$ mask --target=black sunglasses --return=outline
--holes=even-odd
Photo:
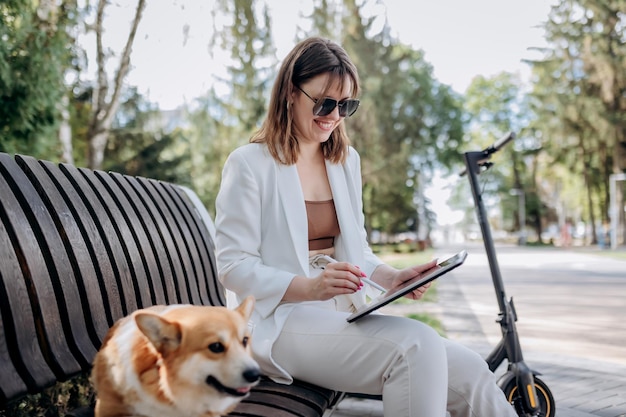
[[[316,99],[312,97],[301,88],[298,85],[297,88],[316,104],[312,108],[314,116],[325,116],[329,114],[337,107],[339,108],[339,116],[344,117],[349,117],[355,113],[359,107],[360,101],[356,99],[347,99],[339,101],[328,97],[325,97],[321,99]]]

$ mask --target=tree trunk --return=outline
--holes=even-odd
[[[101,131],[97,133],[90,135],[89,145],[88,152],[88,166],[92,169],[101,169],[104,158],[104,153],[106,146],[108,138],[108,130],[106,131]]]
[[[130,66],[130,55],[137,30],[145,5],[145,0],[138,0],[134,17],[126,44],[120,58],[119,66],[113,80],[113,91],[109,96],[109,80],[105,70],[106,60],[106,52],[102,40],[104,30],[103,26],[104,10],[108,2],[107,0],[99,0],[95,25],[97,53],[96,59],[97,63],[97,84],[94,90],[92,115],[88,135],[88,168],[93,169],[101,169],[109,133],[113,119],[117,110],[124,81]]]
[[[62,97],[61,108],[61,114],[62,118],[59,130],[59,139],[62,151],[61,161],[68,164],[74,165],[71,127],[69,122],[70,118],[69,107],[69,99],[67,93]]]
[[[582,169],[583,176],[586,192],[587,202],[589,213],[589,221],[592,229],[591,236],[591,244],[597,244],[596,221],[593,200],[593,187],[590,175],[589,168],[591,164],[588,160],[589,158],[584,141],[583,136],[584,132],[580,131],[580,141],[579,146],[581,151]]]
[[[614,173],[622,173],[626,172],[626,126],[616,128],[616,141],[614,153],[614,163],[613,169]],[[623,193],[624,187],[617,186],[616,189],[616,194],[615,198],[619,208],[617,213],[618,225],[618,229],[616,235],[618,245],[626,243],[626,211],[622,208],[626,206],[624,191]]]

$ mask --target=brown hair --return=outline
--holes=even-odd
[[[274,83],[268,109],[268,113],[260,129],[251,137],[250,142],[267,144],[270,154],[279,162],[288,165],[294,164],[297,160],[299,148],[293,125],[290,101],[294,88],[321,74],[329,74],[326,92],[335,85],[343,90],[344,82],[349,81],[352,87],[351,97],[357,97],[359,92],[359,80],[357,70],[344,49],[338,44],[327,39],[312,37],[299,42],[285,58]],[[345,130],[344,123],[340,123],[332,133],[327,141],[322,144],[322,150],[325,158],[336,164],[345,161],[350,140]]]

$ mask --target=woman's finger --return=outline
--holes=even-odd
[[[437,260],[438,259],[434,259],[424,264],[414,266],[414,267],[411,268],[416,272],[420,273],[428,270],[431,269],[436,266]]]
[[[336,286],[349,288],[354,289],[359,289],[362,284],[360,280],[361,275],[363,275],[359,269],[351,264],[343,262],[344,263],[334,263],[327,265],[325,272],[328,272],[330,277],[331,276],[336,279],[345,281]],[[353,285],[347,285],[346,282],[349,282]]]

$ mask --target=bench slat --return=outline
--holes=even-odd
[[[10,398],[26,394],[28,389],[26,383],[16,368],[27,368],[22,375],[35,375],[37,379],[29,384],[34,389],[37,385],[50,383],[56,379],[47,366],[38,345],[30,304],[20,301],[29,299],[23,280],[8,278],[21,275],[21,268],[3,221],[0,225],[0,251],[3,255],[0,264],[0,329],[2,335],[0,339],[0,398],[3,402]],[[0,198],[0,217],[4,217],[3,212],[3,204],[7,201]],[[0,192],[3,192],[3,183],[0,179]],[[15,353],[21,351],[21,356]]]
[[[106,287],[116,287],[119,294],[118,298],[111,297],[107,300],[112,304],[120,303],[117,310],[121,310],[122,316],[112,318],[116,320],[138,309],[137,299],[139,295],[135,294],[130,268],[124,252],[125,244],[115,229],[109,210],[104,199],[108,193],[102,187],[98,187],[99,181],[95,180],[95,175],[88,170],[63,164],[62,169],[67,177],[74,185],[77,191],[82,195],[82,199],[96,228],[96,232],[104,244],[104,251],[100,254],[103,259],[106,255],[107,260],[101,259],[102,265],[111,269],[103,269],[102,274],[103,279],[110,280]],[[109,198],[108,203],[114,205]],[[104,197],[99,196],[104,192]]]
[[[48,161],[42,161],[43,166],[48,170],[50,175],[55,177],[59,184],[59,188],[67,192],[67,200],[73,212],[73,218],[67,222],[76,222],[83,236],[84,247],[81,247],[81,241],[77,239],[72,241],[83,279],[91,280],[94,276],[89,273],[83,274],[83,268],[89,270],[93,268],[100,292],[107,322],[111,326],[118,319],[126,315],[125,304],[120,301],[125,298],[116,278],[117,271],[109,255],[108,242],[104,239],[100,229],[100,223],[98,219],[99,211],[95,211],[92,205],[97,203],[95,196],[90,192],[85,195],[85,190],[91,190],[88,184],[76,168],[70,165],[62,164],[58,166]],[[108,328],[104,332],[98,326],[98,339],[99,343],[105,337]],[[94,316],[102,313],[95,307],[90,307]],[[77,257],[84,250],[88,251],[89,256]],[[89,295],[96,296],[95,292]]]
[[[96,348],[98,346],[112,324],[111,306],[107,303],[106,290],[101,285],[103,281],[97,262],[99,251],[104,251],[101,243],[95,247],[93,243],[95,235],[92,231],[96,230],[90,217],[79,215],[88,213],[80,197],[68,179],[61,171],[58,166],[46,161],[39,161],[40,166],[46,173],[55,186],[55,190],[63,197],[63,202],[59,202],[60,207],[56,211],[66,213],[58,218],[72,267],[76,276],[81,277],[77,282],[83,309],[86,313],[86,319],[90,321],[90,335]],[[113,297],[119,297],[117,291]]]
[[[64,313],[63,321],[70,324],[69,332],[73,335],[74,342],[80,354],[77,358],[84,366],[90,364],[100,344],[98,333],[106,332],[108,325],[97,281],[88,277],[93,273],[93,268],[86,268],[89,263],[81,263],[77,260],[84,256],[89,257],[84,239],[73,216],[66,193],[71,187],[66,190],[61,188],[57,177],[50,175],[59,169],[47,169],[35,159],[31,157],[17,156],[16,161],[36,188],[45,204],[55,225],[46,225],[46,229],[56,228],[55,232],[49,231],[50,238],[47,245],[51,252],[50,256],[57,265],[58,280],[51,285],[62,291],[63,299],[58,303],[60,311]],[[89,304],[96,308],[96,314],[92,314]],[[91,321],[88,326],[83,320]],[[46,215],[39,219],[47,219]]]
[[[84,330],[86,326],[81,305],[81,298],[78,291],[80,287],[84,292],[83,280],[76,280],[66,248],[70,245],[67,241],[67,235],[60,225],[63,236],[59,233],[57,226],[63,217],[72,216],[67,206],[50,178],[34,158],[18,157],[15,161],[22,170],[21,175],[26,175],[45,207],[37,207],[37,212],[33,212],[32,224],[36,223],[40,234],[40,239],[44,240],[46,244],[39,244],[48,265],[50,283],[55,292],[61,323],[65,329],[67,343],[74,353],[75,358],[80,362],[82,367],[90,363],[97,350]],[[28,188],[23,190],[25,199],[30,201],[34,199]],[[76,369],[72,367],[63,370],[66,377],[75,373]],[[39,300],[39,305],[48,300]],[[57,322],[52,322],[52,326],[58,326]],[[54,333],[53,329],[47,333]]]
[[[110,176],[101,171],[90,171],[85,169],[81,169],[81,173],[86,176],[89,181],[101,200],[111,219],[111,223],[122,245],[124,255],[128,266],[138,308],[148,307],[154,304],[148,283],[147,272],[144,268],[141,249],[138,244],[133,235],[134,225],[128,217],[132,211],[130,204],[116,184],[111,180]]]
[[[200,289],[199,280],[205,280],[200,256],[197,251],[197,247],[193,242],[194,237],[188,228],[188,223],[184,221],[185,214],[181,212],[179,207],[173,199],[171,194],[166,191],[168,185],[151,179],[141,179],[146,188],[152,187],[153,192],[149,194],[154,196],[158,195],[165,205],[164,210],[173,230],[173,234],[177,239],[177,248],[182,256],[182,261],[186,272],[185,276],[192,300],[192,304],[207,304],[209,301],[204,291],[204,298]]]
[[[189,285],[194,287],[198,297],[198,303],[205,305],[212,304],[207,292],[206,285],[202,283],[210,276],[214,273],[207,271],[207,264],[210,265],[205,251],[201,251],[198,242],[201,238],[195,229],[196,223],[190,218],[190,214],[184,202],[180,201],[179,196],[171,191],[172,185],[152,180],[148,180],[167,203],[183,239],[186,251],[190,256],[191,265],[193,269],[193,274],[189,276],[190,280]]]
[[[162,280],[162,267],[159,260],[157,260],[158,256],[154,249],[154,237],[150,233],[154,228],[154,224],[146,225],[151,219],[145,204],[146,196],[139,194],[125,178],[121,174],[113,173],[108,173],[109,181],[114,181],[117,186],[124,192],[127,200],[133,209],[132,215],[129,213],[122,213],[126,216],[131,216],[128,221],[133,224],[133,232],[136,236],[139,248],[142,254],[141,260],[147,273],[147,277],[153,296],[153,304],[169,304],[171,300],[175,300],[173,288],[168,288],[166,283],[170,280]]]
[[[122,214],[127,217],[127,221],[132,225],[132,232],[137,242],[137,247],[141,254],[141,261],[144,265],[146,273],[146,280],[148,281],[152,295],[152,304],[166,304],[167,300],[154,252],[152,249],[152,244],[145,227],[144,221],[147,214],[142,196],[138,195],[130,184],[125,180],[121,174],[98,172],[101,180],[115,185],[124,192],[127,201],[133,212],[122,210]]]
[[[150,181],[143,178],[137,178],[151,200],[156,211],[154,215],[160,219],[162,228],[159,229],[164,243],[167,250],[166,252],[171,265],[173,276],[165,279],[174,279],[177,284],[178,293],[178,302],[184,304],[198,304],[199,300],[197,288],[189,284],[189,277],[193,275],[193,270],[189,256],[184,249],[185,246],[179,230],[166,203]]]
[[[307,417],[318,417],[323,415],[325,410],[331,407],[338,394],[334,391],[319,387],[302,381],[296,380],[290,385],[279,384],[264,378],[256,388],[251,392],[250,396],[243,400],[229,416],[268,417],[272,416]]]
[[[334,399],[335,393],[334,391],[296,380],[290,385],[279,384],[264,378],[261,382],[244,402],[259,404],[275,404],[275,406],[288,409],[297,404],[300,411],[292,410],[295,414],[305,413],[314,413],[311,415],[321,415]]]
[[[49,230],[42,230],[39,223],[39,219],[46,223],[52,223],[44,203],[28,179],[14,161],[4,154],[0,154],[0,163],[3,167],[6,183],[11,188],[15,196],[14,200],[8,198],[5,188],[0,191],[9,206],[7,210],[7,222],[12,225],[16,247],[20,248],[22,259],[24,263],[22,270],[30,302],[33,309],[33,314],[46,360],[57,377],[62,378],[68,374],[77,372],[82,368],[72,354],[72,350],[63,332],[56,329],[64,329],[62,314],[59,310],[56,300],[57,296],[53,282],[59,280],[52,277],[54,264],[48,265],[55,260],[50,259],[50,253],[45,240],[38,241],[37,236],[45,235],[50,236]],[[27,201],[23,209],[18,201]],[[49,300],[42,304],[41,300]],[[8,281],[15,278],[7,277]]]
[[[268,403],[259,403],[243,402],[237,407],[235,411],[231,412],[228,416],[245,417],[318,417],[323,414],[310,410],[292,409],[295,408],[299,408],[297,403],[289,404],[290,409],[285,409],[281,408],[271,401]]]
[[[189,195],[180,187],[171,184],[167,184],[167,188],[170,194],[174,194],[179,198],[176,199],[185,209],[193,223],[189,222],[189,227],[193,229],[194,236],[198,236],[194,240],[203,259],[203,272],[201,285],[206,288],[209,298],[208,305],[226,306],[225,290],[218,278],[216,273],[217,269],[215,257],[215,245],[208,229],[198,209],[190,199]]]
[[[148,240],[149,246],[156,264],[160,281],[160,285],[164,292],[165,299],[167,304],[171,304],[179,302],[180,298],[178,294],[179,291],[173,278],[173,266],[167,256],[167,248],[159,231],[163,226],[163,220],[153,214],[157,211],[152,201],[147,195],[141,187],[137,186],[136,180],[132,181],[116,173],[112,173],[114,180],[131,195],[131,188],[138,201],[135,201],[138,210],[142,213],[140,219]],[[150,252],[149,248],[144,248],[145,251]],[[151,277],[154,281],[157,277]]]

